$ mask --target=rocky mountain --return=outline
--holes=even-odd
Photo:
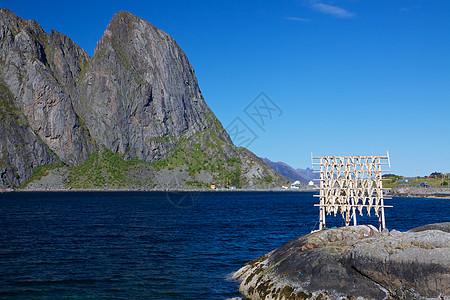
[[[15,187],[26,185],[36,170],[45,170],[39,174],[44,177],[54,167],[63,168],[66,187],[91,188],[117,187],[150,188],[196,186],[207,186],[214,183],[224,186],[232,182],[239,186],[248,187],[262,183],[275,186],[286,180],[248,152],[235,147],[227,133],[203,99],[194,71],[182,49],[169,35],[142,19],[127,12],[118,12],[111,20],[91,57],[68,37],[53,30],[48,35],[36,21],[22,19],[6,9],[0,9],[0,49],[1,117],[2,123],[0,169],[0,187]]]
[[[312,169],[309,168],[303,169],[298,168],[296,169],[283,162],[274,162],[267,158],[261,158],[264,163],[271,168],[280,174],[288,178],[292,182],[297,180],[304,184],[308,184],[308,182],[314,179],[318,179],[318,174],[314,173]]]

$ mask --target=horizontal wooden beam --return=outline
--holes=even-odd
[[[378,158],[383,159],[387,159],[390,157],[386,156],[341,156],[335,155],[337,156],[323,156],[319,157],[315,156],[311,158],[313,159],[330,158],[338,158],[336,159],[345,158],[343,159],[349,158],[353,159],[357,158],[361,159],[365,159],[369,158],[370,159],[374,158],[376,159]]]
[[[381,200],[381,196],[375,195],[377,196],[363,196],[361,197],[357,195],[353,195],[352,197],[351,195],[348,197],[359,198],[366,197],[364,198],[373,197],[371,198],[375,197],[379,197]],[[383,199],[392,199],[392,197],[387,196],[383,195]],[[323,195],[313,195],[313,197],[326,197]],[[382,188],[382,191],[386,189],[384,188]]]
[[[366,205],[361,205],[343,204],[333,204],[335,205],[329,204],[314,204],[314,206],[319,207],[333,207],[337,206],[338,207],[342,206],[357,207],[361,206],[365,207],[369,205],[365,204]],[[377,206],[381,208],[382,207],[386,207],[391,208],[394,206],[388,205],[379,205]],[[376,205],[374,205],[370,206],[373,207],[378,205]]]
[[[373,173],[380,172],[390,172],[390,170],[370,170],[365,169],[361,170],[321,170],[323,171],[318,170],[314,170],[313,173],[328,173],[335,172],[333,173],[344,172],[351,172],[349,173],[360,172],[358,173],[362,172],[366,173],[369,172]]]

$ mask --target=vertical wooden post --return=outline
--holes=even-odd
[[[323,166],[323,159],[321,156],[320,161],[320,187],[320,196],[319,201],[320,199],[319,218],[319,230],[322,230],[325,225],[325,220],[324,216],[323,211],[325,208],[324,206],[325,202],[324,186],[325,182]]]
[[[353,225],[355,226],[357,225],[356,214],[356,205],[354,189],[355,190],[354,182],[352,181],[349,182],[350,188],[350,194],[351,200],[350,202],[352,206],[353,221]]]
[[[323,207],[322,204],[322,200],[320,200],[319,215],[319,230],[322,230],[323,228],[323,224],[322,211]]]
[[[351,199],[352,208],[353,220],[353,225],[355,226],[357,225],[356,212],[356,206],[355,199],[353,196]],[[353,195],[353,190],[352,193]]]
[[[380,163],[378,166],[378,177],[380,184],[380,193],[378,196],[380,200],[380,207],[381,211],[380,215],[381,219],[381,227],[380,231],[384,229],[385,229],[385,223],[384,204],[384,193],[382,187],[382,179],[381,160]],[[386,153],[389,155],[387,155],[389,163],[390,165],[389,153]]]
[[[319,211],[320,217],[319,231],[326,227],[325,217],[326,213],[325,209],[324,202],[325,201],[321,200],[320,213]]]
[[[384,205],[384,201],[382,196],[380,201],[381,211],[381,215],[380,213],[381,219],[381,227],[380,231],[386,228],[385,226],[385,222]]]

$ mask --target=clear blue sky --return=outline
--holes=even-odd
[[[251,128],[258,137],[249,147],[255,154],[302,168],[310,166],[310,153],[317,155],[381,155],[390,152],[393,173],[411,176],[428,174],[434,171],[450,172],[450,1],[424,0],[347,0],[219,1],[40,1],[0,0],[0,6],[5,7],[24,18],[37,20],[48,33],[52,28],[67,35],[92,55],[96,44],[115,12],[125,9],[143,18],[172,36],[186,53],[196,72],[202,92],[208,104],[225,127],[238,117]],[[265,92],[282,111],[281,117],[276,113],[271,120],[266,120],[264,132],[243,111],[260,92]]]

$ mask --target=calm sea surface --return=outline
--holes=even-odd
[[[199,193],[151,192],[57,192],[37,193],[0,193],[0,298],[19,298],[24,299],[61,298],[80,299],[105,298],[126,299],[135,298],[158,299],[221,299],[239,296],[237,283],[230,279],[232,273],[240,268],[243,264],[280,246],[284,243],[317,228],[318,208],[312,205],[317,202],[312,193],[302,192],[203,192]],[[387,228],[402,231],[428,223],[450,221],[450,199],[395,198],[385,202],[395,206],[386,210]],[[328,226],[341,226],[341,218],[336,218],[334,223],[328,222]],[[377,217],[363,220],[359,223],[377,222]]]

